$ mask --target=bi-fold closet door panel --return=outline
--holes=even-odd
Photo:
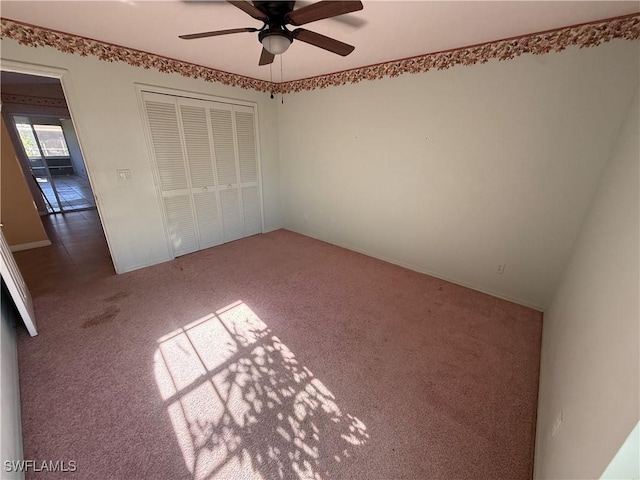
[[[181,98],[177,100],[182,125],[193,204],[200,248],[206,248],[220,244],[223,240],[223,231],[220,219],[220,208],[218,198],[218,183],[215,178],[214,159],[212,155],[211,126],[206,106],[202,101]]]
[[[244,237],[244,228],[240,205],[239,188],[239,179],[236,154],[236,142],[233,121],[233,112],[230,106],[223,104],[214,104],[209,110],[213,131],[216,171],[218,176],[220,188],[220,199],[222,219],[224,227],[224,241],[231,241]]]
[[[236,106],[234,110],[234,123],[236,127],[236,133],[238,153],[238,165],[240,192],[245,236],[256,234],[262,232],[262,221],[258,181],[256,142],[254,113],[252,108]]]
[[[259,197],[255,129],[254,113],[252,108],[242,106],[216,103],[211,105],[209,112],[212,124],[216,169],[219,183],[222,218],[224,226],[224,240],[229,241],[261,232],[262,221]]]
[[[169,239],[174,255],[179,256],[198,250],[199,246],[192,201],[191,189],[189,183],[181,131],[179,124],[176,99],[169,96],[145,93],[143,99],[148,123],[158,180],[163,203]]]
[[[262,221],[259,192],[254,110],[250,107],[143,92],[143,98],[164,207],[170,243],[176,256],[262,232]]]

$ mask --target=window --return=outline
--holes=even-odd
[[[33,159],[37,159],[41,158],[40,154],[31,125],[27,123],[18,123],[16,120],[16,126],[26,153],[30,160]]]
[[[62,128],[57,125],[34,125],[34,129],[38,137],[45,158],[54,157],[68,157],[69,153],[63,133]]]
[[[15,123],[27,156],[30,160],[39,159],[42,157],[36,141],[36,136],[42,150],[42,154],[46,158],[65,157],[69,157],[69,153],[62,129],[59,125],[45,125],[37,124],[32,126],[27,117],[15,117]]]

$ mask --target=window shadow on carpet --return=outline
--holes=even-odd
[[[237,302],[160,338],[154,359],[155,378],[172,424],[187,467],[195,479],[216,478],[302,478],[306,479],[339,478],[343,466],[369,438],[365,425],[357,418],[341,410],[334,396],[308,368],[298,362],[291,351],[245,303]]]

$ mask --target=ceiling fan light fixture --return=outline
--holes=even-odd
[[[292,42],[292,39],[283,32],[273,32],[261,37],[260,41],[265,49],[270,53],[276,55],[284,53],[288,49]]]
[[[276,55],[280,55],[287,51],[294,39],[342,56],[347,56],[356,48],[333,38],[302,28],[297,28],[292,31],[287,29],[287,25],[300,26],[309,23],[350,13],[364,9],[361,0],[329,1],[320,1],[295,9],[295,1],[272,1],[226,0],[231,4],[255,19],[263,22],[262,28],[258,29],[253,27],[237,28],[204,32],[184,35],[179,35],[180,39],[188,40],[247,32],[258,32],[258,39],[262,46],[259,62],[259,66],[272,64]]]

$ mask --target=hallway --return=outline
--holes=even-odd
[[[52,215],[41,217],[43,224],[51,242],[51,246],[15,252],[14,256],[22,274],[33,297],[43,294],[58,292],[89,281],[114,275],[115,272],[97,211],[93,209],[83,211]]]

